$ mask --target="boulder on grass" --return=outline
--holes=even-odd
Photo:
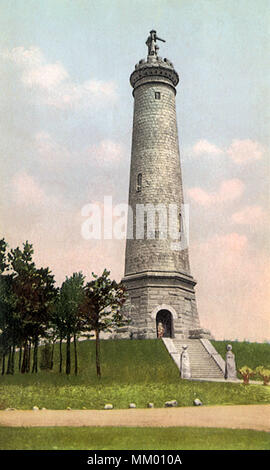
[[[113,409],[113,405],[111,404],[105,404],[104,409],[107,410]]]
[[[197,398],[193,400],[195,401],[192,403],[196,406],[201,406],[204,404]]]
[[[172,400],[170,401],[166,401],[165,403],[165,407],[176,407],[178,406],[178,402],[176,400]]]

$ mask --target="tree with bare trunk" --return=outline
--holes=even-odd
[[[81,333],[83,326],[80,316],[80,306],[83,301],[84,297],[83,284],[84,286],[84,276],[80,271],[79,273],[75,273],[71,276],[66,278],[66,279],[62,284],[57,302],[55,306],[54,321],[56,327],[59,331],[60,341],[61,339],[60,346],[61,346],[64,335],[66,339],[66,373],[68,376],[71,372],[71,341],[73,337],[74,349],[74,371],[76,376],[78,372],[77,341],[77,336]],[[62,350],[60,356],[61,371],[62,369]]]
[[[13,317],[16,335],[14,335],[14,351],[16,343],[23,347],[23,354],[20,371],[27,374],[30,370],[31,354],[31,348],[34,344],[33,355],[33,363],[32,372],[38,372],[38,346],[40,338],[45,337],[47,325],[50,318],[51,310],[56,296],[57,290],[54,286],[54,277],[48,268],[41,268],[37,269],[33,260],[33,247],[27,240],[23,245],[22,251],[19,247],[11,250],[8,254],[12,279],[13,307]],[[11,355],[11,359],[14,356],[12,348]]]
[[[124,285],[109,278],[110,272],[105,269],[100,277],[93,273],[92,274],[94,279],[86,284],[84,288],[84,300],[81,306],[82,317],[88,330],[95,332],[96,350],[96,366],[97,376],[101,378],[100,342],[100,332],[111,332],[129,323],[125,317],[123,310],[121,308],[126,300],[126,294]]]

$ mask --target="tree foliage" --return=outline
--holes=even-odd
[[[100,354],[100,332],[111,332],[127,324],[128,320],[124,316],[123,310],[121,308],[126,300],[126,294],[124,285],[109,278],[110,272],[105,269],[100,277],[93,273],[92,272],[93,280],[87,283],[84,289],[84,300],[81,306],[81,311],[86,327],[95,332],[96,348],[96,369],[98,377],[101,377]]]
[[[93,279],[85,285],[85,276],[80,272],[74,273],[63,282],[60,288],[56,288],[54,277],[48,267],[37,268],[33,259],[34,252],[32,244],[26,241],[21,248],[17,247],[8,251],[7,244],[3,238],[0,242],[0,354],[2,358],[2,373],[14,374],[14,362],[15,350],[19,348],[19,372],[28,373],[32,363],[32,373],[38,373],[38,347],[41,341],[44,343],[40,365],[43,370],[53,369],[53,355],[55,342],[59,341],[60,351],[59,372],[62,372],[63,357],[62,352],[62,342],[66,341],[66,374],[71,374],[71,341],[74,346],[74,373],[78,373],[77,341],[79,336],[91,336],[91,332],[95,332],[96,342],[96,367],[98,376],[101,376],[100,359],[100,333],[113,331],[127,324],[128,320],[124,316],[122,307],[126,299],[125,289],[122,284],[110,279],[110,272],[105,269],[102,275],[98,277],[93,272]]]
[[[65,336],[67,342],[66,349],[66,374],[70,374],[71,370],[71,359],[70,348],[71,338],[73,337],[75,353],[74,357],[75,363],[75,375],[78,371],[78,364],[76,344],[77,335],[81,333],[83,329],[83,326],[79,308],[83,301],[84,295],[83,287],[84,283],[84,276],[80,271],[79,273],[75,273],[70,277],[66,277],[66,279],[61,286],[58,298],[54,308],[53,320],[61,342]],[[62,369],[62,363],[61,365],[61,371]]]

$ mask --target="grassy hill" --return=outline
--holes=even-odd
[[[148,402],[153,402],[156,407],[163,407],[166,400],[176,399],[180,406],[192,406],[194,398],[199,397],[205,405],[270,403],[270,388],[260,385],[253,385],[245,386],[240,384],[189,381],[180,379],[178,370],[166,350],[162,340],[126,340],[112,341],[101,341],[101,364],[102,376],[100,380],[96,378],[95,363],[95,343],[91,341],[83,341],[78,343],[79,367],[79,374],[67,376],[58,372],[58,363],[59,345],[55,346],[54,369],[48,372],[40,371],[36,374],[18,374],[16,363],[14,376],[6,375],[0,377],[0,408],[13,407],[17,409],[30,409],[34,406],[43,407],[50,409],[65,409],[69,407],[76,409],[103,409],[105,403],[112,403],[115,408],[127,408],[130,402],[135,402],[138,407],[142,408],[146,407]],[[264,356],[262,353],[260,365]],[[239,355],[234,347],[234,352]]]

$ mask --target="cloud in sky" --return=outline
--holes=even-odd
[[[52,165],[56,166],[72,159],[72,155],[70,151],[64,145],[60,145],[51,135],[51,134],[45,131],[40,131],[35,135],[34,140],[35,145],[37,152],[39,156],[39,161],[45,166]]]
[[[203,140],[199,140],[193,147],[192,150],[195,155],[210,154],[210,155],[214,154],[215,155],[224,153],[223,150],[218,147],[214,144],[211,143],[205,139],[201,139]]]
[[[47,202],[47,198],[44,191],[35,179],[25,171],[15,174],[13,178],[11,183],[12,193],[16,204],[20,206],[26,206],[31,205],[35,207],[39,207],[43,205]]]
[[[255,160],[259,160],[263,157],[264,150],[263,146],[259,143],[250,139],[243,140],[239,140],[235,139],[232,143],[228,149],[227,148],[227,153],[236,164],[243,164],[248,163]]]
[[[192,146],[191,153],[196,156],[206,155],[215,156],[221,155],[229,157],[235,164],[241,165],[249,163],[253,161],[262,159],[265,151],[264,147],[258,142],[250,139],[246,139],[242,140],[238,139],[234,139],[230,145],[226,148],[221,148],[212,143],[205,139],[202,139]]]
[[[99,166],[107,165],[111,165],[119,163],[122,159],[124,155],[124,146],[119,142],[108,139],[105,139],[97,144],[92,145],[88,148],[86,152],[88,157]]]
[[[266,212],[261,206],[255,205],[249,205],[238,211],[233,213],[231,217],[232,222],[236,224],[243,225],[252,225],[259,224],[267,220],[268,220],[268,218]]]
[[[83,166],[93,170],[95,168],[99,170],[103,167],[108,167],[108,168],[119,165],[123,160],[125,153],[125,146],[119,141],[111,139],[104,139],[87,147],[71,151],[66,145],[58,142],[56,138],[46,131],[39,131],[34,138],[34,145],[37,152],[38,160],[35,160],[48,170],[51,168],[70,172],[73,167],[75,173],[78,169],[78,165],[83,165]]]
[[[244,191],[245,187],[244,183],[239,179],[231,179],[222,181],[217,191],[209,192],[199,187],[196,187],[188,189],[187,193],[193,201],[202,206],[207,207],[211,205],[220,204],[231,202],[241,197]]]
[[[235,255],[243,252],[243,250],[247,247],[248,241],[246,235],[241,235],[236,232],[225,234],[216,234],[210,238],[210,240],[206,242],[206,245],[210,243],[218,251],[225,251],[226,253],[230,253],[229,259],[232,261]]]
[[[2,57],[15,63],[16,65],[30,69],[37,67],[41,65],[44,59],[43,55],[41,51],[38,47],[32,46],[27,49],[22,46],[20,46],[10,49],[12,50],[4,50],[0,53]]]
[[[64,81],[68,79],[68,73],[61,64],[50,64],[42,65],[37,67],[29,68],[31,69],[26,68],[22,75],[22,80],[24,84],[28,87],[37,87],[45,89],[49,91],[50,89],[58,86]]]
[[[89,106],[97,106],[101,104],[105,101],[113,102],[117,99],[116,87],[114,81],[103,81],[92,79],[79,83],[72,81],[66,69],[60,62],[54,63],[48,63],[42,52],[38,47],[34,46],[27,49],[21,46],[8,50],[1,51],[2,58],[18,67],[21,74],[21,81],[26,88],[35,92],[38,96],[41,103],[58,108],[63,109],[78,106],[88,107]]]

